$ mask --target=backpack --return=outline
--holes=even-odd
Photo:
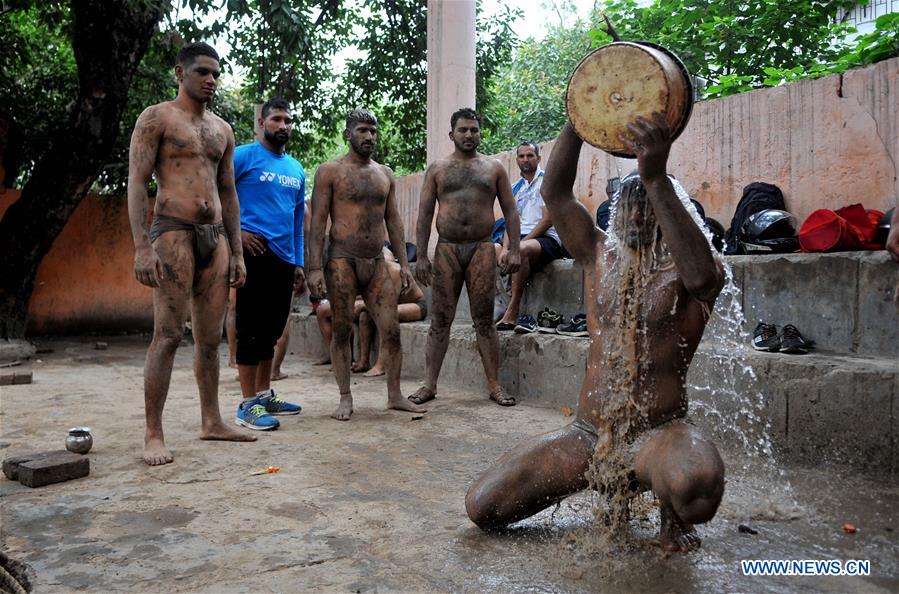
[[[742,196],[737,206],[729,228],[725,235],[726,246],[725,254],[730,255],[743,253],[738,240],[739,233],[745,222],[752,214],[769,209],[786,210],[782,191],[775,185],[762,182],[753,182],[744,187]]]

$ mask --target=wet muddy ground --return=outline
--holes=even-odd
[[[302,415],[282,418],[282,428],[249,445],[198,441],[199,412],[189,347],[180,348],[165,414],[166,438],[176,457],[175,464],[149,469],[140,459],[143,424],[142,371],[146,342],[136,337],[110,338],[108,350],[94,350],[95,338],[42,341],[54,350],[21,369],[34,371],[34,384],[0,387],[0,458],[28,451],[61,448],[68,427],[88,424],[94,432],[90,477],[34,490],[0,478],[0,528],[3,551],[30,564],[37,574],[38,591],[253,592],[311,590],[356,591],[783,592],[899,591],[899,482],[896,478],[863,476],[847,468],[830,467],[771,469],[770,465],[746,459],[735,447],[722,450],[728,470],[727,489],[718,518],[699,529],[704,545],[697,554],[664,556],[653,544],[658,514],[631,521],[631,535],[638,545],[612,556],[596,556],[587,545],[591,512],[584,495],[498,534],[483,533],[466,519],[463,498],[472,479],[506,449],[529,435],[557,428],[568,421],[561,411],[529,405],[501,409],[482,395],[444,388],[423,419],[387,410],[384,378],[353,378],[357,412],[348,424],[328,418],[338,399],[330,370],[290,356],[284,366],[290,377],[273,385],[286,399],[303,403]],[[744,577],[739,562],[745,559],[870,559],[870,577]],[[234,370],[222,368],[222,415],[231,420],[239,397]],[[422,370],[405,369],[403,390],[414,391]],[[278,474],[250,476],[250,472],[272,465],[282,468]],[[853,536],[842,532],[845,521],[859,527]],[[739,533],[739,524],[750,525],[758,534]]]

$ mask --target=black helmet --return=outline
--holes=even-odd
[[[875,242],[881,245],[885,245],[891,229],[891,222],[895,207],[888,210],[881,218],[878,225],[875,238]]]
[[[795,218],[788,212],[776,209],[766,209],[753,214],[747,218],[741,229],[738,239],[745,253],[786,253],[796,251],[799,247]]]

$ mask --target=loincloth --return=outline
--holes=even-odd
[[[351,248],[343,242],[332,241],[328,247],[328,261],[339,259],[346,260],[353,270],[359,285],[364,288],[371,282],[380,263],[384,261],[383,251],[379,248],[376,255],[370,257],[357,255]]]
[[[634,435],[625,445],[621,451],[622,461],[629,469],[634,469],[637,456],[646,444],[652,439],[675,424],[681,424],[694,425],[694,423],[681,412],[675,412],[661,419],[653,426]],[[580,430],[590,434],[594,439],[599,439],[599,431],[591,422],[577,417],[571,424]]]
[[[164,233],[171,231],[194,231],[194,240],[193,244],[195,261],[197,265],[204,266],[208,263],[218,244],[219,236],[225,232],[223,223],[199,224],[179,218],[159,214],[155,214],[150,230],[150,237],[151,243]]]
[[[482,245],[487,244],[492,252],[494,250],[493,245],[492,236],[487,236],[479,240],[462,242],[454,242],[446,240],[442,237],[438,237],[437,249],[444,245],[454,255],[461,269],[466,270],[474,255]]]

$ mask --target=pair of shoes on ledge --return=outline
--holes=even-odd
[[[792,354],[804,354],[808,353],[813,343],[804,339],[798,329],[792,324],[785,325],[779,333],[775,325],[759,322],[754,331],[751,344],[754,349],[759,351],[778,352]]]

